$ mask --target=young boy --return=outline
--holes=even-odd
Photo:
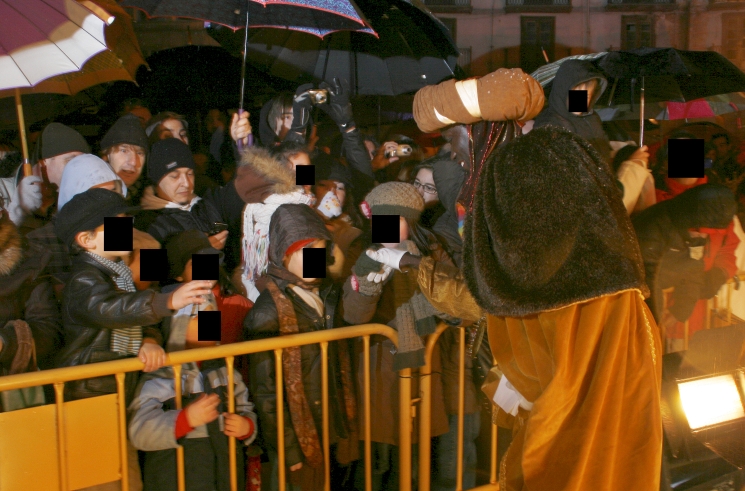
[[[104,217],[122,216],[128,209],[122,196],[106,189],[93,188],[72,198],[57,215],[55,230],[60,239],[75,253],[70,277],[63,292],[62,312],[66,346],[60,354],[58,365],[63,367],[136,356],[145,364],[145,371],[152,371],[165,364],[165,353],[161,347],[162,339],[158,329],[151,326],[189,303],[204,301],[198,296],[209,292],[210,282],[197,281],[184,285],[178,290],[170,294],[157,293],[151,290],[135,291],[131,272],[121,260],[129,255],[129,251],[104,251]],[[114,376],[66,383],[66,397],[70,400],[117,392]]]
[[[332,246],[330,234],[316,211],[307,205],[283,204],[273,213],[270,224],[269,264],[267,285],[244,322],[244,339],[251,340],[334,328],[340,321],[336,314],[341,288],[328,280],[304,276],[304,249],[327,248],[326,265],[330,264],[328,251]],[[285,382],[285,399],[284,419],[287,489],[294,491],[323,489],[323,456],[321,451],[322,419],[321,386],[321,351],[318,344],[285,349],[283,359],[283,374]],[[356,408],[348,343],[343,341],[329,345],[329,435],[331,446],[332,489],[346,489],[350,486],[351,462],[357,459]],[[272,353],[268,351],[249,355],[249,376],[253,398],[256,403],[265,447],[270,463],[270,475],[266,476],[269,490],[278,490],[277,418],[275,361]]]
[[[256,438],[256,415],[253,411],[253,403],[248,401],[248,391],[239,372],[234,372],[236,413],[227,413],[228,376],[224,359],[182,364],[182,399],[185,409],[176,411],[173,367],[163,368],[142,378],[137,388],[135,398],[129,408],[130,415],[129,436],[135,447],[146,452],[144,471],[144,491],[177,490],[177,472],[175,448],[184,446],[186,489],[228,491],[230,487],[228,437],[236,437],[247,446]],[[164,320],[163,331],[168,337],[166,348],[168,352],[219,345],[221,342],[200,340],[198,334],[198,314],[195,304],[182,307],[173,317]],[[192,274],[192,259],[185,260],[184,250],[202,254],[220,254],[217,250],[211,247],[206,236],[199,231],[188,231],[177,235],[167,246],[172,277],[180,281],[188,281]],[[236,457],[238,489],[245,489],[244,454],[239,445]],[[164,287],[163,292],[179,288],[179,284]],[[207,310],[216,310],[216,305],[210,300]],[[192,232],[200,235],[201,242]]]
[[[128,209],[125,200],[121,195],[106,189],[94,188],[74,196],[58,213],[54,229],[61,241],[77,254],[73,259],[70,277],[65,286],[61,310],[64,330],[65,346],[58,358],[58,366],[65,367],[137,356],[145,365],[145,371],[153,371],[165,364],[166,358],[159,330],[151,325],[187,305],[204,302],[199,296],[209,293],[210,281],[193,281],[169,294],[157,293],[151,290],[136,291],[129,268],[121,260],[129,255],[130,251],[111,251],[104,248],[104,217],[123,216]],[[65,385],[65,400],[75,400],[106,394],[116,393],[117,387],[114,375],[70,382]],[[135,449],[129,444],[130,489],[140,489],[139,466]],[[125,380],[128,401],[136,384],[138,373],[129,372]]]

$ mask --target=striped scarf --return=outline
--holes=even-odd
[[[116,352],[132,355],[138,355],[142,342],[142,330],[141,326],[131,326],[131,327],[112,329],[111,337],[110,350]],[[119,289],[126,292],[134,293],[136,290],[133,280],[131,270],[122,262],[114,262],[110,260],[93,253],[87,252],[92,258],[116,275],[112,278]]]

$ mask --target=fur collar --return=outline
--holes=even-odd
[[[248,177],[249,183],[243,183],[253,187],[264,187],[269,184],[267,191],[271,194],[285,194],[294,192],[297,188],[293,172],[283,165],[276,159],[272,157],[269,151],[260,147],[251,147],[243,152],[241,161],[237,171],[239,177],[236,178],[236,189],[240,188],[240,176]],[[246,189],[244,185],[245,192],[250,192],[250,189]]]
[[[14,223],[6,217],[0,221],[0,276],[7,276],[13,271],[20,262],[23,256],[21,244],[21,237]]]

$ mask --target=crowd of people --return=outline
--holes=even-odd
[[[322,351],[318,344],[286,349],[283,357],[284,407],[278,409],[274,353],[256,353],[236,360],[234,413],[228,412],[228,373],[223,359],[186,364],[181,369],[183,410],[176,410],[174,368],[166,365],[169,352],[368,323],[387,324],[398,331],[398,347],[381,335],[369,342],[373,490],[398,489],[398,370],[413,368],[413,395],[418,391],[417,369],[425,365],[425,338],[446,323],[431,358],[431,442],[422,442],[432,448],[432,490],[455,490],[459,381],[459,329],[466,329],[463,490],[478,485],[478,437],[493,401],[500,409],[500,422],[514,430],[500,478],[504,489],[588,489],[603,481],[602,489],[658,489],[662,443],[659,407],[659,362],[665,352],[683,350],[683,337],[704,328],[707,301],[738,271],[737,252],[745,216],[745,160],[737,157],[729,134],[715,134],[705,149],[710,162],[703,178],[668,178],[667,141],[653,153],[628,141],[610,141],[593,107],[608,83],[590,62],[571,60],[561,65],[545,108],[542,88],[519,70],[500,70],[470,83],[450,81],[418,92],[413,113],[422,131],[439,135],[426,141],[397,135],[379,142],[356,125],[346,81],[323,84],[329,102],[315,104],[308,84],[265,103],[255,132],[246,113],[210,111],[205,125],[211,135],[206,149],[191,148],[187,119],[170,111],[152,116],[143,101],[132,101],[94,146],[72,128],[56,122],[46,125],[35,143],[32,174],[25,176],[10,146],[0,147],[5,175],[0,179],[0,363],[4,375],[138,357],[144,370],[126,374],[130,490],[176,490],[176,447],[184,447],[187,490],[229,490],[228,437],[235,437],[239,489],[278,489],[278,411],[283,410],[285,463],[289,490],[321,490],[326,458],[330,459],[332,489],[363,489],[363,340],[336,341],[328,346],[330,456],[322,453]],[[473,126],[481,121],[516,121],[521,134],[486,149],[476,148]],[[66,402],[117,392],[112,376],[65,383]],[[132,251],[105,248],[106,217],[132,217]],[[166,249],[168,279],[154,282],[140,267],[149,249]],[[219,280],[194,280],[194,254],[219,256]],[[220,342],[199,338],[198,312],[220,311]],[[569,90],[587,90],[587,112],[568,111]],[[314,109],[336,125],[338,131],[316,136]],[[494,370],[504,376],[495,396],[481,386]],[[2,411],[28,407],[32,402],[4,397]],[[324,274],[311,274],[310,258],[325,259]],[[40,403],[53,403],[55,393],[46,386]],[[616,423],[639,409],[644,409],[623,428]],[[121,489],[118,481],[85,489]],[[303,180],[308,165],[314,166],[313,182]],[[503,394],[513,393],[516,403],[507,408]],[[695,138],[681,131],[670,139]]]

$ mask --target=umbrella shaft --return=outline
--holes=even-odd
[[[640,138],[639,143],[640,147],[643,146],[644,134],[644,126],[645,96],[644,77],[642,77],[641,95],[640,104]]]
[[[248,41],[249,17],[249,0],[247,0],[246,4],[246,21],[244,37],[243,55],[241,73],[240,105],[239,106],[240,111],[242,112],[244,105],[245,80],[246,76],[247,47]]]
[[[21,145],[24,165],[23,166],[24,176],[31,175],[32,171],[29,161],[28,145],[26,132],[25,121],[20,90],[19,88],[15,88],[15,99]]]

